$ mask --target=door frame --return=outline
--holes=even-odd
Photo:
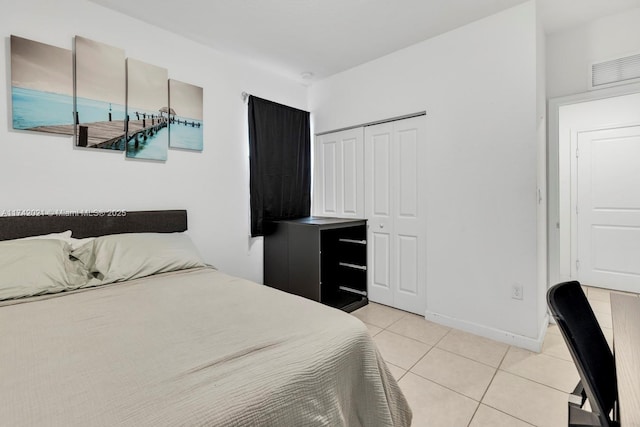
[[[548,119],[547,132],[547,192],[548,196],[547,213],[547,238],[548,286],[575,278],[575,252],[572,252],[572,243],[574,236],[571,230],[576,226],[574,198],[571,193],[575,179],[575,156],[571,155],[570,140],[568,147],[566,140],[560,138],[560,108],[564,106],[640,93],[640,83],[628,84],[560,97],[550,98],[547,104],[547,115]],[[569,180],[562,177],[571,177]],[[566,274],[567,268],[570,273]]]

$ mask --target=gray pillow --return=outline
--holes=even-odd
[[[72,256],[82,261],[86,268],[105,284],[148,276],[153,274],[206,266],[189,237],[183,233],[126,233],[99,237],[77,249],[72,251]]]
[[[89,279],[89,275],[81,263],[72,261],[69,257],[70,247],[65,241],[54,239],[29,239],[25,240],[16,240],[0,241],[0,300],[12,299],[59,292],[78,288],[84,285]]]

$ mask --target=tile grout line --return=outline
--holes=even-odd
[[[425,377],[419,374],[414,372],[410,372],[412,374],[420,378],[430,382],[450,391],[456,394],[465,398],[473,401],[477,403],[481,403],[480,401],[475,399],[476,398],[471,397],[460,392],[436,381],[432,379],[428,378]],[[409,373],[409,372],[409,371],[406,372]]]
[[[545,353],[541,351],[542,352],[536,354],[539,354],[554,358],[554,359],[561,360],[573,363],[575,364],[576,363],[572,360],[569,360],[559,356],[547,353]]]
[[[568,395],[571,393],[557,388],[553,386],[525,377],[519,374],[508,371],[502,369],[498,369],[498,370],[503,372],[517,377],[531,382],[548,388]]]
[[[510,417],[518,420],[526,424],[531,426],[536,427],[536,425],[531,423],[505,411],[498,408],[496,408],[488,404],[481,402],[481,405],[483,405],[495,410]]]
[[[394,321],[386,327],[382,329],[386,330],[390,327],[397,323],[401,320],[408,316],[409,314],[408,312],[404,312],[404,313],[401,317]]]
[[[448,353],[468,360],[474,362],[478,363],[487,367],[489,367],[493,369],[499,369],[499,366],[494,366],[484,362],[479,361],[470,357],[463,355],[460,354],[450,350],[438,347],[438,350],[440,350]],[[505,353],[505,356],[508,351],[508,347]],[[502,360],[498,363],[502,363]]]
[[[528,381],[544,386],[553,390],[559,391],[568,395],[570,393],[547,384],[528,378],[516,373],[505,370],[507,369],[502,369],[502,365],[508,351],[505,354],[498,367],[497,370],[507,373]],[[568,362],[572,364],[575,368],[575,362],[572,361],[574,360],[568,361],[565,359],[551,355],[546,353],[540,352],[535,355],[542,355],[553,358],[557,360]]]
[[[400,377],[396,379],[396,382],[399,382],[409,371],[392,363],[385,360],[384,362],[388,365],[391,365],[399,369],[401,369],[405,371]]]
[[[438,382],[411,371],[415,366],[435,348],[436,348],[437,344],[445,338],[453,328],[449,328],[449,331],[445,334],[421,357],[407,370],[405,372],[397,381],[399,381],[407,375],[407,373],[411,373],[416,376],[420,378],[430,382],[441,387],[458,395],[464,398],[471,400],[477,404],[473,414],[472,415],[469,422],[470,423],[473,419],[481,402],[475,399],[460,392]],[[451,354],[457,354],[455,353],[446,351]],[[387,363],[392,364],[394,363],[384,361]],[[497,371],[497,368],[491,367],[494,369]],[[466,358],[469,360],[474,360]],[[443,349],[438,348],[439,350]]]
[[[479,403],[475,410],[473,415],[467,426],[468,427],[473,420],[479,408],[480,404],[482,404],[484,398],[485,398],[486,394],[494,380],[497,373],[500,369],[500,367],[504,361],[509,350],[512,346],[508,346],[507,349],[503,355],[498,366],[495,370],[492,377],[479,400]]]
[[[381,332],[385,331],[394,335],[407,339],[414,341],[417,343],[424,345],[430,346],[431,347],[435,347],[435,345],[433,344],[426,343],[417,339],[410,337],[408,337],[399,333],[390,330],[384,329],[382,329],[384,330],[379,332],[381,333]],[[378,332],[377,336],[379,334]]]
[[[406,370],[404,374],[397,380],[399,382],[406,374],[410,372],[416,375],[420,376],[410,371],[426,356],[426,355],[430,353],[433,348],[435,348],[438,343],[446,336],[450,333],[451,329],[452,328],[448,328],[448,331],[434,344],[428,349],[426,353],[419,358],[410,368]],[[398,322],[394,322],[383,330],[410,339],[414,338],[407,337],[389,330],[387,328]],[[426,345],[430,345],[418,340],[413,340],[421,343]],[[422,378],[424,377],[419,376]],[[386,362],[389,363],[391,362]],[[405,368],[400,368],[403,369]]]
[[[498,368],[494,368],[496,369],[493,375],[491,380],[487,386],[477,406],[471,419],[467,425],[469,427],[475,416],[480,406],[480,405],[484,405],[488,407],[527,424],[532,426],[536,426],[514,415],[494,407],[484,402],[483,401],[486,395],[486,394],[494,380],[499,370],[500,371],[510,373],[499,368],[504,361],[509,350],[513,346],[509,346],[509,347],[503,356],[501,360]]]
[[[445,337],[450,333],[451,329],[450,327],[449,329],[440,339],[439,338],[435,344],[427,344],[421,341],[417,340],[414,340],[424,344],[429,345],[431,346],[424,355],[422,355],[408,370],[407,368],[407,372],[409,372],[437,346],[444,338]],[[421,377],[421,378],[425,378],[413,372],[412,373]],[[398,334],[395,335],[403,336],[404,337],[404,335]],[[411,339],[413,338],[407,337],[404,338],[408,338]],[[394,333],[393,331],[389,331],[389,332]],[[406,376],[406,371],[405,374]]]
[[[498,371],[502,371],[500,367],[509,353],[509,349],[514,346],[510,345],[502,356],[502,358],[491,378],[491,380],[485,389],[475,410],[471,419],[467,425],[469,427],[478,412],[478,409],[480,409],[480,405],[484,405],[487,407],[495,410],[525,423],[533,426],[534,424],[529,423],[529,422],[501,410],[485,403],[483,401],[489,390],[493,381],[498,373]]]
[[[354,313],[359,310],[366,307],[366,306],[354,311],[355,312],[349,313],[353,316],[359,319],[361,322],[371,324],[369,325],[375,326],[384,330],[406,317],[408,315],[414,314],[415,313],[410,313],[403,310],[397,309],[393,307],[387,306],[383,304],[373,303],[374,304],[380,305],[386,308],[390,309],[394,311],[401,312],[402,314],[399,318],[395,320],[391,323],[385,327],[371,323],[361,319],[357,316]]]
[[[483,404],[479,401],[478,401],[475,409],[468,423],[467,422],[467,427],[469,427],[473,421],[473,420],[475,417],[481,404]]]

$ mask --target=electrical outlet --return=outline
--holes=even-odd
[[[512,287],[512,296],[511,294],[512,299],[522,300],[523,298],[523,290],[522,285],[518,284],[514,284]]]

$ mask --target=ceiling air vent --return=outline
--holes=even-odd
[[[591,67],[591,88],[594,89],[616,85],[631,83],[636,81],[640,81],[640,53],[634,55],[594,64]]]

